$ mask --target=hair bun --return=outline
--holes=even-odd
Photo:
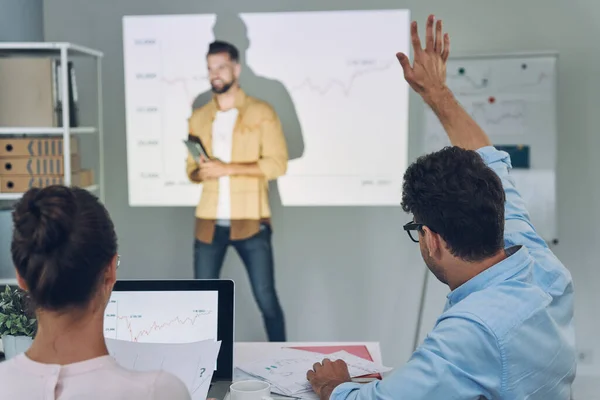
[[[40,219],[40,213],[41,215],[40,209],[35,200],[35,198],[31,198],[28,203],[27,202],[29,212],[36,218]],[[36,188],[36,192],[40,190],[37,190]]]
[[[49,253],[62,245],[69,239],[73,226],[74,217],[77,207],[74,195],[68,188],[61,186],[51,186],[46,188],[33,190],[27,193],[28,198],[22,202],[22,206],[15,210],[15,229],[19,230],[22,238],[29,241],[31,251],[38,253]]]

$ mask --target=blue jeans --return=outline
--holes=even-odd
[[[230,227],[216,225],[212,243],[208,244],[196,240],[194,247],[194,266],[196,279],[219,279],[226,252],[230,244],[234,247],[245,265],[250,281],[254,297],[261,311],[269,341],[276,342],[286,342],[285,322],[284,315],[275,289],[274,278],[274,262],[271,241],[272,232],[269,225],[261,225],[260,231],[255,235],[245,240],[230,240]]]

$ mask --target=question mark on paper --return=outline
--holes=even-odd
[[[201,377],[202,379],[204,372],[207,370],[205,368],[201,368],[200,378]]]

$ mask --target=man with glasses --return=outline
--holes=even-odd
[[[416,24],[410,26],[415,59],[412,66],[404,53],[397,55],[407,81],[438,116],[454,146],[420,158],[405,172],[402,205],[404,210],[413,215],[413,221],[403,227],[414,242],[418,242],[425,262],[436,277],[451,289],[445,309],[432,330],[405,366],[380,381],[362,385],[350,382],[347,366],[342,361],[317,363],[306,376],[321,399],[516,399],[569,399],[576,368],[575,339],[573,321],[573,288],[570,274],[554,255],[533,227],[510,173],[511,165],[509,155],[494,148],[486,134],[462,108],[446,85],[446,63],[449,53],[449,37],[442,34],[442,23],[438,20],[434,34],[434,16],[427,20],[425,50],[421,46]]]

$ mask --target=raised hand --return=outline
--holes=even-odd
[[[413,65],[411,66],[408,56],[403,53],[397,53],[396,55],[403,69],[405,79],[409,84],[424,100],[427,104],[431,105],[436,95],[446,90],[446,65],[449,55],[450,45],[449,34],[443,34],[442,23],[441,19],[435,22],[435,17],[431,15],[427,18],[426,29],[426,45],[423,50],[418,32],[418,28],[417,23],[413,21],[411,25],[411,35],[414,57]],[[434,22],[435,24],[435,35],[434,32]]]

